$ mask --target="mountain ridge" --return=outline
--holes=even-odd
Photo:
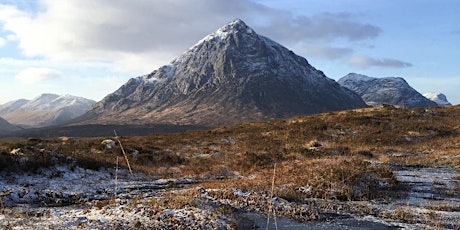
[[[370,106],[378,106],[384,104],[388,104],[401,107],[415,108],[416,107],[426,107],[437,106],[437,104],[428,99],[421,94],[409,85],[404,78],[398,77],[389,77],[377,78],[355,73],[350,73],[339,79],[338,83],[347,88],[355,92]]]
[[[95,102],[95,101],[81,97],[70,95],[61,95],[45,93],[38,96],[31,100],[21,99],[8,102],[0,106],[0,116],[12,123],[26,128],[33,127],[41,127],[59,124],[79,116],[86,112]]]

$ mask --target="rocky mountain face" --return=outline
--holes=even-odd
[[[338,80],[338,83],[347,88],[355,92],[370,106],[376,106],[384,104],[388,104],[400,107],[405,107],[409,108],[437,106],[437,104],[426,98],[410,86],[403,78],[395,77],[376,78],[354,73],[351,73]]]
[[[301,57],[279,44],[257,33],[240,20],[235,20],[207,36],[170,63],[146,75],[131,79],[117,90],[96,104],[92,110],[78,119],[87,123],[150,123],[193,124],[216,126],[272,118],[277,118],[362,107],[366,106],[359,96],[349,90],[342,87],[335,81],[326,77],[323,73],[310,65],[305,58]]]
[[[17,127],[9,123],[9,122],[2,118],[0,118],[0,135],[2,135],[15,131],[19,130],[21,129]]]
[[[451,106],[452,104],[448,101],[446,96],[444,94],[440,93],[426,93],[422,95],[424,96],[430,100],[436,103],[440,106]]]
[[[24,127],[41,127],[59,124],[65,122],[81,115],[88,111],[95,102],[95,101],[80,97],[69,95],[60,96],[53,94],[43,94],[32,100],[21,99],[19,100],[9,102],[0,106],[0,116],[9,121],[10,123]]]

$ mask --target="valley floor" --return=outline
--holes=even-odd
[[[411,110],[383,107],[321,114],[312,116],[239,125],[206,130],[132,137],[109,138],[0,139],[0,229],[266,229],[268,223],[270,229],[361,229],[460,229],[460,106]]]

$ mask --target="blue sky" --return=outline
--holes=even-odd
[[[323,71],[327,76],[336,80],[352,71],[374,77],[404,77],[418,92],[443,92],[453,104],[460,104],[460,13],[460,0],[337,0],[333,1],[313,0],[178,0],[174,1],[136,0],[0,0],[0,104],[20,98],[30,99],[42,93],[71,94],[99,100],[119,87],[131,78],[148,73],[163,65],[167,64],[203,37],[236,18],[240,18],[258,33],[271,38],[304,57],[315,67]]]

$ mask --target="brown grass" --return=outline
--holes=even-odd
[[[385,196],[393,190],[397,184],[386,164],[421,165],[442,165],[460,168],[460,106],[443,108],[419,109],[370,108],[350,111],[334,112],[290,119],[244,124],[216,129],[135,137],[119,137],[126,151],[133,170],[161,177],[193,177],[203,182],[205,186],[222,188],[237,187],[247,190],[269,191],[270,177],[273,164],[277,163],[276,193],[289,200],[301,200],[310,197],[345,200],[366,200]],[[16,170],[35,171],[39,168],[58,163],[68,163],[70,157],[76,161],[75,165],[90,169],[115,166],[116,156],[123,156],[118,144],[111,150],[100,144],[105,138],[71,138],[65,141],[58,139],[32,139],[0,140],[0,170]],[[25,155],[21,156],[10,155],[10,150],[20,147]],[[25,156],[29,159],[25,165],[21,166],[20,159]],[[384,164],[377,165],[368,162],[379,161]],[[312,188],[308,194],[301,188]],[[120,161],[121,167],[127,167],[126,162]],[[139,151],[139,155],[135,156],[131,154],[135,150]]]

